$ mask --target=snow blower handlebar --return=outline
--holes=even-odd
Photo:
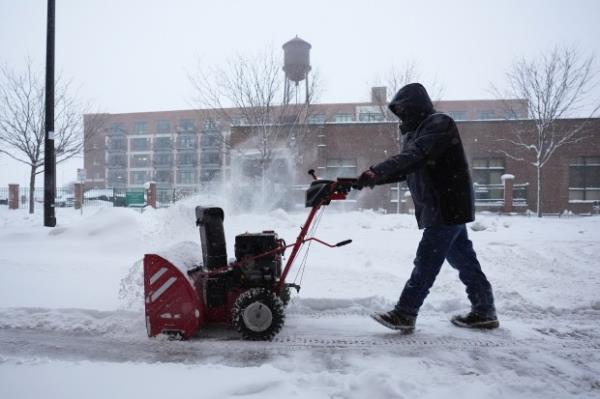
[[[336,244],[329,244],[315,237],[305,238],[312,224],[317,213],[322,206],[328,205],[333,200],[344,200],[352,189],[356,188],[357,178],[339,178],[334,181],[318,179],[313,168],[307,172],[312,176],[314,180],[306,193],[306,207],[311,207],[308,217],[299,234],[294,244],[285,247],[292,247],[292,250],[275,291],[280,292],[284,286],[287,275],[302,245],[308,241],[314,241],[331,248],[339,247],[352,243],[350,239],[339,242]]]

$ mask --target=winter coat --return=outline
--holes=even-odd
[[[402,119],[403,146],[400,153],[372,167],[373,171],[385,182],[406,180],[414,203],[415,214],[420,229],[437,225],[452,225],[463,224],[474,220],[474,199],[473,188],[468,165],[457,127],[453,119],[448,115],[435,112],[430,99],[424,87],[419,84],[410,84],[400,90],[389,105],[390,110]]]

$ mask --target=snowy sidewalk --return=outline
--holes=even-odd
[[[37,216],[0,211],[0,398],[79,397],[104,398],[159,397],[194,394],[206,398],[246,397],[275,398],[435,398],[439,397],[494,398],[597,398],[600,394],[600,298],[600,269],[598,265],[600,217],[556,219],[478,215],[477,230],[468,230],[486,273],[494,286],[502,328],[486,332],[462,330],[447,322],[451,315],[468,309],[467,297],[455,271],[445,264],[422,310],[414,335],[402,336],[373,322],[367,314],[391,308],[409,274],[419,235],[411,215],[381,215],[373,212],[325,213],[317,236],[329,242],[353,238],[352,245],[332,250],[313,246],[299,296],[294,296],[286,314],[285,326],[273,342],[244,342],[228,328],[214,327],[201,330],[200,336],[186,343],[147,338],[144,325],[140,260],[144,254],[184,241],[198,241],[198,232],[194,225],[193,204],[184,204],[168,209],[138,213],[122,209],[102,209],[82,215],[61,209],[58,228],[50,230],[41,227]],[[306,215],[278,211],[263,215],[229,215],[224,224],[230,247],[236,234],[272,228],[290,242]]]

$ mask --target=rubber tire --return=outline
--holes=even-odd
[[[248,290],[239,296],[234,305],[232,311],[232,323],[235,329],[242,334],[243,339],[255,341],[265,341],[272,340],[277,333],[281,330],[285,320],[284,307],[282,300],[271,291],[263,288],[253,288]],[[254,302],[259,302],[268,307],[272,315],[272,321],[268,328],[260,332],[251,330],[246,325],[243,318],[243,313],[246,308]]]

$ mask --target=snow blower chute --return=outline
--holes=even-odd
[[[314,237],[307,237],[319,210],[334,200],[344,200],[351,189],[356,187],[356,178],[339,178],[335,180],[321,180],[310,170],[314,180],[306,191],[306,207],[311,208],[306,221],[294,243],[288,245],[273,231],[240,234],[235,239],[235,261],[228,263],[223,225],[224,211],[217,207],[196,207],[196,223],[200,231],[203,264],[184,271],[159,255],[149,254],[144,255],[144,291],[146,324],[148,336],[153,337],[159,334],[165,334],[174,338],[189,339],[206,323],[230,323],[247,340],[270,340],[281,330],[284,320],[284,308],[289,299],[291,287],[299,290],[299,285],[286,282],[286,278],[303,244],[314,241],[332,248],[349,244],[351,239],[334,244],[329,244]],[[290,247],[292,251],[283,267],[283,255]]]

